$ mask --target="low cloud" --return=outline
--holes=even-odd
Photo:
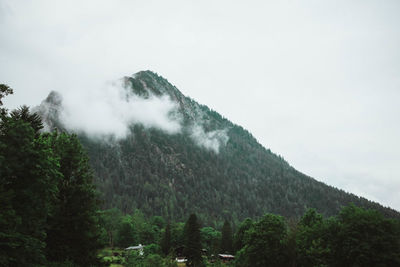
[[[91,138],[105,140],[118,140],[126,138],[131,132],[130,127],[135,124],[143,125],[146,128],[157,128],[169,134],[173,134],[180,133],[182,129],[182,117],[177,103],[172,101],[168,95],[156,96],[148,91],[149,95],[144,97],[134,94],[130,83],[123,82],[122,78],[119,82],[112,82],[102,85],[94,85],[78,86],[72,90],[63,90],[63,93],[52,92],[48,97],[37,109],[44,119],[46,132],[54,128],[53,122],[58,120],[61,125],[71,132],[84,133]],[[193,125],[189,126],[187,132],[195,144],[200,147],[213,151],[218,154],[222,145],[225,146],[229,139],[227,133],[228,129],[221,129],[205,132],[204,127],[204,123],[198,120],[201,116],[199,113]]]
[[[160,129],[170,134],[178,133],[181,129],[180,118],[177,105],[166,96],[159,97],[152,95],[146,98],[140,97],[132,93],[129,86],[124,86],[122,82],[109,83],[96,89],[81,88],[85,90],[74,90],[63,93],[60,100],[59,111],[58,109],[60,122],[69,130],[79,132],[83,132],[91,137],[98,138],[107,137],[111,136],[117,139],[125,138],[130,132],[129,127],[133,124],[140,124],[147,128],[155,128]],[[54,110],[53,103],[42,103],[41,111],[49,113],[50,109]]]
[[[229,139],[228,135],[227,134],[227,129],[217,130],[206,132],[205,131],[201,125],[197,124],[193,126],[192,125],[190,137],[191,135],[191,137],[197,145],[213,151],[218,154],[221,146],[225,146]]]

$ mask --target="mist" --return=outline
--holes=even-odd
[[[205,131],[203,127],[203,126],[197,124],[191,127],[191,132],[190,136],[198,146],[211,150],[218,154],[221,146],[225,146],[229,139],[228,135],[227,134],[228,129],[217,130],[206,132]]]
[[[122,79],[112,82],[104,82],[103,85],[92,83],[78,84],[72,90],[64,90],[63,93],[55,92],[51,92],[47,100],[43,101],[39,107],[33,111],[38,111],[45,117],[55,117],[69,131],[79,133],[83,133],[92,139],[104,141],[117,140],[125,139],[128,135],[132,134],[130,129],[132,125],[139,124],[143,126],[147,129],[154,128],[161,130],[168,134],[176,134],[182,132],[182,117],[177,103],[171,100],[168,95],[157,96],[149,92],[149,96],[144,97],[134,94],[130,83]],[[228,129],[222,129],[206,132],[202,122],[197,122],[188,128],[189,136],[197,146],[214,152],[218,154],[221,146],[226,145],[229,139],[227,133]],[[51,131],[52,128],[45,119],[44,131]]]
[[[129,90],[129,86],[125,86],[120,80],[116,82],[108,82],[98,87],[90,87],[80,88],[79,84],[76,89],[61,93],[61,105],[59,108],[59,118],[64,127],[71,131],[78,132],[82,132],[92,138],[96,138],[111,137],[117,139],[124,139],[130,132],[130,126],[133,124],[140,124],[147,128],[157,128],[169,134],[179,133],[181,129],[180,119],[176,103],[172,102],[169,97],[165,96],[159,97],[151,95],[147,98],[142,98],[134,94]],[[42,105],[46,105],[45,101]]]

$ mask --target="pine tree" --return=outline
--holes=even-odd
[[[45,263],[44,251],[46,231],[46,221],[52,206],[52,200],[57,191],[56,183],[60,175],[58,171],[58,162],[51,149],[48,136],[39,134],[42,125],[36,114],[30,114],[28,107],[22,107],[8,115],[5,111],[1,114],[0,129],[0,224],[0,264],[6,266],[24,266],[41,265]]]
[[[135,245],[136,239],[137,241],[137,236],[134,228],[132,224],[129,220],[124,220],[126,221],[123,221],[118,230],[117,235],[117,245],[120,247],[124,248]]]
[[[197,218],[195,214],[191,214],[185,226],[185,245],[184,254],[187,258],[187,265],[190,266],[203,266],[201,252],[201,248],[200,229],[199,225],[197,221]]]
[[[266,214],[257,222],[251,226],[249,230],[246,230],[244,248],[239,251],[237,261],[237,266],[261,266],[265,267],[272,266],[286,266],[288,261],[286,253],[286,246],[285,242],[287,234],[287,227],[284,218],[280,216],[272,214]]]
[[[96,192],[92,181],[93,177],[86,154],[83,150],[78,139],[75,135],[69,135],[65,133],[53,133],[52,140],[53,149],[59,158],[60,162],[60,170],[63,178],[59,180],[58,187],[59,191],[57,197],[56,207],[53,214],[49,220],[49,228],[47,238],[47,256],[49,260],[61,262],[68,259],[81,266],[89,266],[97,264],[97,256],[96,251],[99,247],[99,231],[97,221],[97,201]]]
[[[167,255],[169,254],[171,247],[171,226],[169,222],[168,222],[167,226],[166,226],[163,238],[161,243],[161,247],[164,254]]]
[[[226,253],[230,254],[234,252],[233,251],[232,231],[231,227],[228,221],[225,221],[223,226],[222,229],[222,233],[220,249],[220,253]]]

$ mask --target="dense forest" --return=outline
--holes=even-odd
[[[86,155],[76,135],[55,132],[51,133],[41,133],[43,126],[40,116],[30,112],[28,107],[24,106],[10,113],[5,109],[1,107],[1,99],[6,95],[13,93],[12,89],[5,85],[0,85],[0,106],[1,110],[0,133],[0,266],[59,266],[61,262],[70,261],[80,266],[90,266],[98,263],[97,250],[102,246],[99,241],[98,206],[99,201],[93,182],[93,174]]]
[[[127,90],[145,99],[151,96],[167,96],[179,107],[177,114],[172,115],[182,117],[182,132],[171,134],[155,128],[147,128],[140,124],[131,124],[131,134],[123,139],[113,141],[93,138],[82,132],[77,132],[79,138],[88,153],[91,165],[95,173],[95,180],[104,201],[101,207],[106,208],[117,207],[125,213],[131,213],[138,208],[148,216],[156,214],[170,220],[183,221],[189,213],[196,213],[201,220],[219,228],[226,218],[236,224],[248,217],[257,217],[269,212],[291,218],[299,218],[309,208],[314,208],[325,216],[337,215],[341,207],[353,203],[358,206],[380,210],[385,215],[399,218],[399,213],[363,198],[329,186],[303,174],[292,167],[280,156],[263,147],[248,131],[224,118],[216,112],[185,96],[165,79],[150,71],[144,71],[123,79]],[[53,91],[37,110],[49,127],[68,130],[58,116],[62,109],[62,97]],[[219,146],[217,150],[201,146],[193,137],[193,129],[200,129],[207,141],[217,142]]]
[[[243,219],[236,223],[227,211],[217,218],[226,217],[215,227],[206,215],[201,217],[191,212],[181,214],[182,220],[174,220],[169,216],[158,216],[160,211],[141,210],[137,208],[129,212],[121,208],[100,209],[104,204],[104,195],[98,193],[94,181],[94,173],[91,168],[87,154],[76,135],[55,131],[50,133],[42,132],[43,124],[40,117],[25,106],[9,112],[2,106],[2,98],[13,92],[7,85],[0,85],[0,266],[111,266],[179,266],[175,257],[182,257],[189,266],[400,266],[400,220],[386,217],[379,211],[361,208],[351,204],[343,208],[334,216],[327,217],[313,209],[307,209],[297,218],[268,213]],[[142,243],[139,250],[125,249]]]

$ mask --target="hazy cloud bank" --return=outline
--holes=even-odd
[[[134,94],[131,90],[131,85],[119,81],[117,82],[110,82],[96,89],[91,89],[86,87],[82,91],[77,89],[64,92],[63,94],[53,92],[49,95],[50,101],[43,101],[38,109],[44,118],[58,118],[64,127],[69,130],[75,132],[82,132],[92,138],[99,139],[125,139],[130,133],[130,127],[134,124],[140,124],[147,128],[157,128],[169,134],[173,134],[180,133],[182,129],[182,117],[178,110],[178,105],[165,95],[160,97],[154,95],[144,98]],[[227,134],[227,129],[217,130],[206,132],[202,124],[197,122],[189,128],[189,134],[195,144],[206,149],[219,153],[220,147],[228,142],[229,138]],[[51,130],[52,125],[45,125],[45,130]]]
[[[130,132],[129,127],[133,124],[141,124],[147,128],[158,128],[170,134],[178,133],[181,129],[180,120],[177,109],[176,103],[172,102],[168,96],[158,97],[151,95],[146,99],[133,94],[128,87],[124,87],[122,82],[113,82],[105,85],[97,89],[72,90],[62,94],[62,102],[59,113],[59,118],[61,122],[67,129],[79,132],[83,132],[91,137],[98,138],[109,136],[119,139],[125,138]]]

